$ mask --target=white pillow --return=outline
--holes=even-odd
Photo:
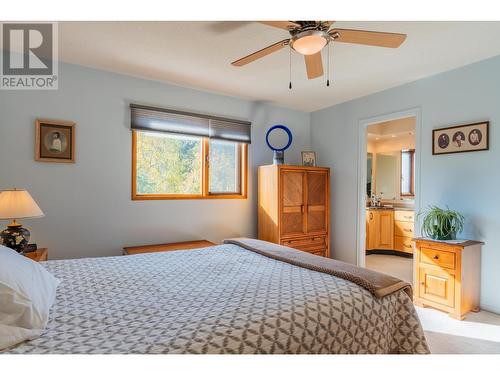
[[[39,264],[9,248],[0,245],[0,350],[7,348],[20,342],[38,337],[42,334],[48,321],[49,311],[55,300],[57,286],[61,282]]]

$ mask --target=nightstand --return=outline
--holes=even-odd
[[[36,250],[31,252],[25,253],[23,255],[37,262],[43,261],[47,261],[48,257],[48,248],[40,248]]]
[[[123,255],[132,255],[144,253],[163,252],[167,251],[182,250],[194,249],[213,246],[216,246],[216,244],[212,242],[205,240],[198,240],[192,241],[160,244],[129,247],[123,247]]]
[[[424,307],[429,306],[449,313],[451,317],[462,320],[469,311],[479,312],[481,247],[483,242],[470,240],[456,241],[439,241],[421,238],[415,239],[416,248],[414,301],[415,305]]]

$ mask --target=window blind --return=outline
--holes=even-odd
[[[194,113],[140,105],[134,104],[130,104],[131,118],[131,130],[162,132],[166,133],[198,136],[244,143],[251,143],[251,122]]]

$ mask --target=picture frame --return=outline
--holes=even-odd
[[[70,121],[43,119],[36,119],[35,124],[35,160],[41,162],[71,163],[75,163],[75,123]]]
[[[301,152],[302,160],[302,165],[305,166],[310,166],[315,167],[316,165],[316,153],[313,151],[303,151]]]
[[[482,151],[489,150],[489,121],[482,121],[484,122],[479,122],[443,128],[434,129],[432,135],[432,155],[438,155],[467,152]]]

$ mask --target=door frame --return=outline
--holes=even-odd
[[[365,260],[366,216],[366,187],[367,179],[366,175],[367,171],[367,127],[373,124],[410,117],[415,117],[416,122],[415,139],[415,212],[419,212],[421,205],[421,166],[422,144],[422,116],[420,107],[416,107],[408,109],[358,120],[358,190],[357,209],[357,265],[361,267],[365,267]],[[415,233],[419,233],[419,227],[418,220],[415,220]]]

